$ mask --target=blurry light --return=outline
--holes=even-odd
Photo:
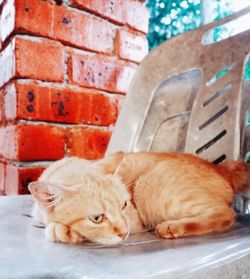
[[[157,33],[158,32],[160,31],[160,27],[158,25],[154,27],[154,29]]]
[[[176,22],[176,26],[179,30],[183,30],[183,26],[180,21],[178,21]]]
[[[188,16],[184,16],[182,19],[182,22],[186,24],[190,23],[190,18]]]
[[[182,1],[180,4],[181,7],[185,9],[187,9],[189,7],[187,1]]]
[[[160,5],[159,3],[160,8],[164,8],[165,6],[165,4],[161,2]]]
[[[178,11],[174,9],[171,9],[170,16],[171,18],[175,18],[178,13]]]
[[[161,20],[162,23],[167,25],[171,23],[171,18],[168,14],[167,16],[163,17]]]

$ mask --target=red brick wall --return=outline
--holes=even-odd
[[[138,64],[147,53],[147,46],[146,37],[148,21],[148,13],[142,1],[133,0],[0,0],[0,194],[27,194],[27,184],[38,177],[44,168],[52,161],[71,155],[91,159],[100,158],[104,154],[130,81]]]

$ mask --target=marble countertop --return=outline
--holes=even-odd
[[[49,242],[45,240],[43,229],[32,226],[32,219],[28,216],[33,201],[31,196],[12,196],[10,197],[0,197],[0,279],[10,278],[59,279],[69,278],[76,279],[90,279],[99,278],[103,279],[124,278],[167,278],[174,279],[182,278],[189,279],[224,278],[229,279],[250,278],[250,218],[246,217],[242,218],[232,231],[222,234],[173,240],[164,240],[156,238],[151,232],[129,238],[127,243],[122,246],[110,248],[102,248],[97,246],[75,245],[69,245]]]

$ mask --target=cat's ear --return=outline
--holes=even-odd
[[[61,199],[64,191],[65,187],[58,185],[53,184],[49,184],[45,182],[33,182],[28,185],[29,190],[35,199],[42,208],[47,209],[54,207]]]

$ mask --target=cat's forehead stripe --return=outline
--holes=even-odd
[[[109,209],[107,208],[113,207],[115,203],[114,204],[114,200],[110,199],[110,197],[106,196],[102,202],[103,202],[103,206],[105,210],[105,211]],[[115,202],[117,202],[116,200]]]
[[[106,210],[105,205],[102,199],[99,200],[103,211],[105,211]]]
[[[121,202],[119,198],[119,194],[118,196],[116,192],[113,192],[109,194],[113,194],[112,195],[108,195],[104,198],[111,203],[113,206],[115,201],[115,204],[120,205]],[[112,196],[112,200],[111,197]]]

